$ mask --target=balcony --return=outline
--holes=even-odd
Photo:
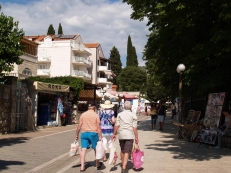
[[[88,61],[87,59],[83,57],[73,56],[72,59],[72,63],[76,65],[82,66],[91,67],[92,63],[89,59]]]
[[[99,71],[108,71],[108,67],[106,66],[99,66]]]
[[[48,69],[38,69],[37,71],[37,75],[40,76],[50,76],[50,70]]]
[[[99,78],[98,79],[98,83],[101,84],[110,84],[111,82],[107,79],[109,78],[105,78],[101,77]]]
[[[51,58],[49,57],[38,57],[38,63],[51,63]]]
[[[72,75],[72,76],[77,77],[83,78],[85,80],[91,80],[91,74],[87,73],[83,71],[73,70]]]
[[[92,52],[91,49],[85,47],[84,45],[76,44],[73,43],[72,46],[72,50],[80,53],[84,52],[90,54],[91,56]]]

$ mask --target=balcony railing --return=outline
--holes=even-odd
[[[110,80],[109,82],[107,78],[103,78],[101,77],[99,78],[98,79],[98,83],[106,83],[110,82]]]
[[[38,57],[38,62],[51,62],[51,58],[49,57]]]
[[[37,75],[42,76],[49,76],[50,74],[50,70],[48,69],[38,69],[37,71]]]
[[[72,76],[73,75],[74,76],[83,77],[89,79],[91,79],[91,74],[87,73],[83,71],[73,70]]]
[[[83,45],[73,43],[72,46],[73,50],[85,51],[86,52],[90,54],[92,54],[92,53],[91,49],[88,48]]]
[[[73,56],[72,58],[72,62],[75,63],[83,63],[90,66],[92,65],[92,62],[83,57]]]
[[[99,66],[99,71],[104,71],[108,70],[108,66]]]

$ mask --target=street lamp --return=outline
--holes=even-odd
[[[182,120],[182,74],[185,70],[185,68],[186,68],[184,64],[179,64],[177,67],[176,71],[178,72],[180,76],[179,81],[179,115],[178,120],[181,124]]]

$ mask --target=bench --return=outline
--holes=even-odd
[[[180,138],[184,138],[183,139],[187,138],[190,139],[192,134],[194,130],[198,130],[198,123],[200,118],[201,112],[202,111],[189,110],[188,116],[187,117],[184,123],[181,123],[175,122],[172,124],[176,125],[179,130],[177,135],[179,139]]]

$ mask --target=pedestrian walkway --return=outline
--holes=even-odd
[[[172,123],[170,112],[168,112],[165,123],[163,132],[158,130],[151,130],[150,121],[150,117],[138,123],[139,143],[140,149],[145,153],[144,159],[144,163],[141,168],[137,170],[133,169],[133,165],[130,159],[128,165],[129,173],[135,173],[139,172],[148,173],[190,173],[218,173],[216,172],[229,173],[231,170],[231,150],[226,148],[222,149],[215,149],[211,147],[209,148],[204,146],[198,147],[199,143],[192,143],[185,140],[180,139],[176,138],[177,129]],[[104,162],[104,164],[101,170],[91,171],[87,169],[86,172],[93,173],[121,173],[121,166],[120,168],[121,161],[119,157],[116,166],[109,165],[108,162]],[[86,161],[91,163],[86,165],[90,167],[96,166],[92,163],[94,156],[94,152],[89,152]],[[120,148],[117,139],[117,150],[119,155]]]
[[[193,143],[180,139],[176,138],[177,128],[172,123],[170,112],[168,112],[164,127],[164,131],[155,130],[151,130],[150,120],[150,116],[143,116],[138,123],[139,145],[141,150],[144,151],[144,163],[140,169],[136,170],[133,167],[131,160],[129,160],[128,167],[130,173],[135,173],[139,172],[146,173],[205,173],[215,173],[219,172],[224,173],[229,173],[231,169],[231,150],[226,148],[222,149],[214,149],[210,147],[201,146],[198,148],[199,143]],[[62,173],[75,173],[80,171],[80,161],[79,156],[68,158],[68,152],[70,141],[74,137],[76,125],[69,126],[51,128],[30,133],[4,135],[0,136],[0,148],[5,150],[1,150],[0,169],[3,168],[3,172],[7,172],[6,166],[14,168],[18,164],[24,165],[29,164],[23,168],[26,170],[32,170],[39,173],[44,172],[51,173],[55,172]],[[33,162],[23,162],[22,157],[28,157],[28,155],[23,153],[23,145],[30,145],[29,150],[32,153],[40,149],[32,146],[40,146],[50,139],[55,144],[58,142],[62,147],[58,158],[53,156],[57,152],[56,148],[52,149],[47,154],[51,155],[50,157],[56,158],[53,163],[45,162],[43,159],[42,154],[38,154],[32,158]],[[88,150],[86,157],[86,173],[121,173],[121,161],[119,157],[116,166],[111,166],[106,161],[100,170],[96,170],[95,165],[95,156],[93,150]],[[7,152],[10,152],[17,148],[17,158],[14,158],[10,164],[5,166],[3,161],[6,160]],[[118,155],[120,154],[120,149],[117,138],[116,144]],[[21,161],[23,163],[13,163],[14,160]],[[66,131],[65,136],[61,135],[62,131]],[[53,132],[59,135],[51,136]],[[17,139],[17,143],[13,142],[15,137]],[[65,153],[66,155],[62,157],[61,153]],[[58,140],[59,136],[62,141]]]

